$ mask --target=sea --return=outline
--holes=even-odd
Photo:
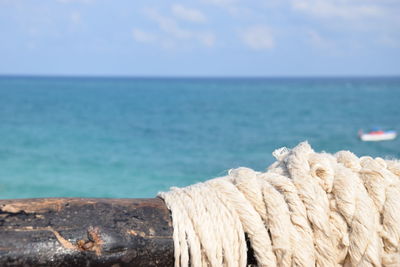
[[[167,190],[172,186],[184,186],[226,174],[229,169],[244,166],[263,171],[274,161],[272,151],[283,146],[290,148],[303,141],[308,141],[316,151],[335,152],[341,150],[350,150],[359,156],[366,155],[393,159],[400,158],[400,138],[383,142],[361,142],[358,137],[358,130],[377,126],[400,131],[400,77],[306,78],[163,78],[63,77],[13,77],[1,76],[0,81],[0,198],[75,197],[142,198],[155,197],[158,192]]]

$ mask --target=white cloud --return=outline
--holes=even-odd
[[[248,28],[241,32],[240,36],[243,42],[249,47],[254,50],[267,50],[271,49],[275,46],[275,42],[274,37],[271,31],[267,26],[261,25],[256,25],[258,26],[253,26]]]
[[[137,28],[135,28],[132,30],[132,34],[135,41],[145,43],[152,43],[156,41],[157,37],[153,34],[142,30]]]
[[[39,34],[39,30],[35,27],[29,27],[27,31],[29,35],[33,37],[38,35]]]
[[[236,3],[238,1],[236,0],[203,0],[203,2],[204,2],[220,6],[224,6],[226,7]]]
[[[81,3],[85,4],[92,3],[96,0],[56,0],[57,2],[66,4],[71,3]]]
[[[214,34],[205,32],[207,33],[202,33],[198,34],[197,38],[198,38],[200,42],[204,44],[206,46],[210,47],[214,46],[216,39]]]
[[[318,48],[331,48],[334,46],[332,41],[329,40],[323,37],[317,32],[313,30],[309,30],[307,33],[309,42],[314,46]]]
[[[191,34],[190,32],[181,28],[174,19],[161,15],[157,10],[153,9],[145,9],[145,12],[148,17],[154,21],[157,22],[161,30],[177,38],[182,39],[190,38]]]
[[[96,0],[58,0],[56,1],[62,3],[66,4],[73,3],[88,4],[92,4],[96,2]]]
[[[369,45],[376,44],[391,46],[398,40],[398,33],[400,29],[400,6],[398,0],[290,0],[292,9],[307,16],[319,31],[318,33],[311,31],[307,33],[309,38],[308,40],[313,46],[318,47],[333,48],[337,50],[347,42],[353,44],[357,43],[361,47],[365,47]],[[332,30],[340,34],[335,36],[330,37]],[[319,34],[320,32],[329,38],[324,38]],[[380,36],[390,36],[393,38],[384,38]]]
[[[395,38],[385,35],[381,37],[377,40],[377,43],[388,47],[395,48],[399,48],[400,46],[400,38]]]
[[[207,21],[206,16],[200,11],[196,9],[190,8],[185,7],[179,4],[175,4],[170,8],[172,9],[172,13],[178,18],[188,21],[200,23],[203,23]]]
[[[175,19],[160,14],[157,10],[148,8],[144,10],[146,15],[152,20],[156,22],[163,33],[167,34],[167,38],[170,38],[178,40],[195,40],[202,44],[202,45],[210,47],[214,46],[216,38],[212,32],[208,31],[193,31],[185,29],[180,26]]]
[[[75,11],[70,14],[70,19],[72,23],[76,24],[80,24],[81,22],[81,14],[79,12]]]
[[[253,12],[251,8],[240,6],[240,4],[238,0],[202,0],[204,3],[216,6],[226,11],[232,16],[237,17],[241,17],[245,16],[248,17],[252,16]],[[246,4],[246,2],[242,2],[242,4]]]
[[[310,15],[318,17],[331,18],[335,18],[356,19],[363,18],[380,17],[385,14],[384,9],[380,6],[376,4],[366,3],[368,2],[361,3],[356,1],[342,0],[292,0],[292,8],[296,10],[301,11]]]

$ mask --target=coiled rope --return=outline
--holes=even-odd
[[[363,157],[359,158],[349,151],[341,151],[335,154],[315,153],[308,143],[304,142],[290,150],[285,148],[277,150],[273,153],[277,161],[270,166],[266,172],[257,172],[247,168],[240,168],[229,171],[227,176],[214,179],[183,188],[173,188],[168,192],[159,194],[171,211],[174,231],[173,235],[175,251],[175,266],[247,266],[246,234],[253,249],[258,266],[400,266],[400,161],[379,158]]]

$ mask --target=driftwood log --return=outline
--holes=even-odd
[[[44,199],[32,199],[0,200],[0,266],[110,266],[114,267],[123,266],[174,266],[174,251],[172,235],[173,230],[169,211],[166,207],[162,199],[94,199],[72,198],[46,198]],[[254,263],[251,249],[249,249],[249,263]]]
[[[168,210],[161,199],[86,199],[51,198],[45,199],[0,200],[0,266],[147,266],[172,266],[174,261],[171,220]]]

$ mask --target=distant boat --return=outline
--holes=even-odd
[[[374,129],[366,133],[364,133],[361,129],[359,132],[359,136],[362,141],[381,141],[392,140],[396,138],[397,136],[397,132],[393,130],[389,130],[385,131],[381,129]]]

